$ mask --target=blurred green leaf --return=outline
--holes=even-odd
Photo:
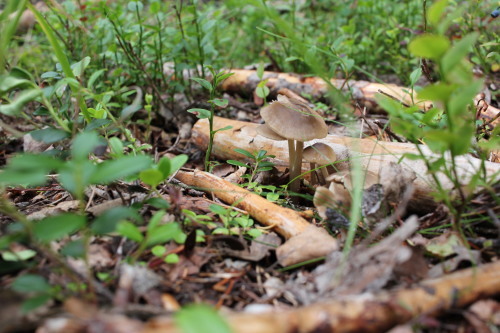
[[[84,226],[86,222],[86,218],[84,216],[68,213],[55,216],[48,217],[39,221],[35,223],[33,231],[34,236],[41,242],[48,242],[65,237],[75,232]]]
[[[130,222],[126,221],[122,221],[118,223],[117,228],[117,232],[121,235],[129,239],[137,242],[141,242],[144,238],[144,237],[140,231],[137,226]]]
[[[419,57],[432,59],[435,60],[439,60],[446,52],[450,48],[450,43],[448,39],[444,36],[431,34],[424,34],[419,36],[412,40],[408,47],[410,52],[414,55]]]
[[[65,131],[58,129],[48,127],[50,128],[47,128],[30,132],[31,135],[36,141],[48,143],[54,143],[62,140],[69,137],[69,133]]]
[[[22,293],[29,293],[36,292],[47,293],[51,288],[49,284],[43,276],[31,274],[26,274],[18,277],[14,280],[11,286],[13,290]]]
[[[202,332],[207,333],[231,333],[229,326],[223,318],[211,307],[207,305],[198,304],[196,305],[189,305],[176,312],[174,316],[175,322],[180,329],[182,329],[183,333],[198,333]]]

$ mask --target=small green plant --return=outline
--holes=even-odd
[[[205,170],[207,171],[211,170],[210,163],[210,158],[212,151],[213,143],[215,134],[220,131],[231,129],[231,125],[220,129],[214,129],[213,124],[216,107],[226,107],[229,102],[225,99],[216,98],[217,86],[234,73],[230,73],[218,72],[210,66],[207,66],[212,75],[212,83],[202,78],[191,78],[198,83],[204,88],[208,90],[210,94],[210,99],[207,101],[210,105],[210,110],[198,108],[188,110],[188,112],[195,114],[199,119],[208,119],[209,123],[209,139],[208,146],[205,157]]]
[[[262,234],[262,231],[253,227],[254,223],[253,219],[248,215],[235,210],[231,207],[225,208],[219,205],[213,204],[208,207],[212,212],[218,215],[223,224],[223,227],[218,227],[211,232],[215,234],[236,235],[242,234],[255,238]]]
[[[454,18],[460,16],[464,9],[461,8],[445,15],[447,1],[443,0],[437,2],[429,8],[427,19],[434,32],[424,34],[415,38],[409,45],[410,52],[414,55],[434,62],[439,76],[438,81],[422,89],[418,94],[419,99],[433,100],[435,107],[424,113],[420,111],[418,105],[406,107],[395,101],[384,97],[378,98],[379,103],[388,111],[391,117],[391,125],[394,131],[416,143],[422,141],[435,153],[435,157],[424,154],[420,145],[416,145],[420,155],[406,155],[407,158],[420,159],[424,161],[434,181],[437,191],[436,195],[437,199],[445,203],[450,210],[454,218],[453,225],[455,230],[461,233],[460,222],[462,211],[470,199],[463,187],[474,189],[478,184],[487,182],[483,167],[478,168],[477,172],[468,185],[464,184],[459,174],[456,158],[461,155],[467,154],[471,151],[476,127],[475,111],[472,101],[483,85],[483,81],[474,79],[471,67],[467,57],[472,50],[478,38],[478,33],[474,32],[462,37],[460,41],[452,43],[445,33]],[[454,200],[448,189],[443,187],[441,179],[442,175],[451,181],[458,194],[458,199]],[[414,72],[411,77],[414,82],[418,73]]]
[[[248,180],[247,187],[251,188],[255,186],[254,181],[258,173],[266,171],[270,171],[274,167],[274,163],[267,161],[267,159],[276,157],[273,155],[267,155],[267,150],[260,150],[256,152],[252,153],[246,150],[237,148],[234,151],[243,155],[251,161],[249,164],[236,160],[228,160],[227,163],[233,165],[247,168],[251,170],[250,175],[242,176]]]

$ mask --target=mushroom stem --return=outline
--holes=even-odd
[[[311,176],[311,180],[310,184],[313,185],[320,183],[315,169],[316,167],[316,163],[311,162],[310,164]]]
[[[300,188],[300,179],[296,178],[301,174],[302,168],[302,157],[303,145],[304,145],[302,141],[296,141],[295,148],[295,158],[293,164],[292,170],[290,174],[290,181],[291,179],[290,187],[290,191],[293,192],[297,193]]]
[[[326,166],[321,166],[321,172],[323,180],[322,184],[323,184],[327,183],[326,179],[328,178],[329,174]]]

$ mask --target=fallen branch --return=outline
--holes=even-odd
[[[176,176],[177,179],[187,185],[195,187],[197,189],[212,193],[218,198],[228,203],[246,211],[254,218],[262,224],[273,227],[276,232],[289,240],[279,247],[278,246],[277,253],[278,261],[285,266],[324,256],[333,251],[338,249],[338,245],[335,239],[333,238],[323,229],[310,224],[297,213],[290,209],[281,207],[272,203],[260,196],[244,189],[230,182],[224,180],[212,174],[200,171],[188,172],[179,171]],[[317,246],[320,242],[321,246]]]
[[[451,308],[460,307],[482,298],[500,293],[500,260],[480,267],[466,269],[437,279],[425,281],[413,288],[391,292],[383,292],[375,294],[364,294],[354,297],[346,297],[286,311],[272,311],[260,314],[240,313],[233,313],[225,315],[234,333],[267,332],[281,333],[290,332],[379,332],[384,331],[422,315],[437,315]],[[152,319],[140,333],[168,333],[179,332],[170,318],[163,317]]]
[[[375,96],[381,93],[392,97],[407,105],[412,105],[413,103],[409,88],[399,86],[392,84],[384,84],[376,83],[360,80],[348,80],[347,82],[343,79],[333,79],[329,81],[338,89],[348,90],[352,91],[353,97],[370,110],[377,104]],[[312,96],[316,99],[327,96],[328,86],[323,79],[316,77],[305,77],[300,75],[265,71],[262,80],[268,80],[266,86],[276,93],[279,89],[286,88],[298,93],[304,93]],[[222,90],[235,93],[251,95],[261,80],[257,75],[256,70],[231,69],[230,72],[235,73],[222,84]],[[487,121],[491,121],[499,114],[500,110],[488,104],[485,108],[481,109],[479,117],[483,118]],[[413,98],[418,105],[424,110],[428,110],[433,106],[431,101],[417,100],[415,94]],[[478,94],[474,99],[475,103],[483,99],[483,94]],[[491,123],[496,126],[500,121],[498,118]]]
[[[232,129],[216,133],[213,149],[213,154],[221,159],[243,159],[242,155],[234,151],[235,147],[253,152],[263,149],[277,157],[272,160],[277,166],[284,167],[288,166],[288,148],[285,141],[273,141],[258,135],[255,130],[258,124],[237,121],[223,118],[215,117],[214,122],[214,129],[232,126]],[[371,139],[359,139],[329,135],[325,139],[309,141],[305,145],[322,142],[330,146],[341,159],[361,162],[365,169],[379,175],[380,170],[392,162],[398,163],[405,153],[420,154],[414,144],[378,141]],[[426,164],[421,160],[404,159],[400,164],[416,173],[417,178],[414,182],[415,190],[412,199],[411,205],[430,209],[436,205],[430,193],[436,189],[432,177],[428,174]],[[467,184],[471,178],[481,170],[481,160],[468,155],[463,155],[456,158],[458,174],[462,184]],[[208,137],[208,122],[204,119],[197,122],[194,126],[192,132],[192,138],[195,144],[202,148],[207,147]],[[500,165],[496,163],[484,162],[487,177],[496,177],[500,172]],[[439,180],[444,188],[451,191],[453,187],[452,183],[444,174],[437,174]],[[346,170],[350,167],[347,162],[334,164],[338,170]],[[425,155],[430,157],[435,155],[425,146],[421,144],[420,148]],[[307,171],[307,165],[303,164],[303,172]]]

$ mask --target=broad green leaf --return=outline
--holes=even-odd
[[[13,290],[22,293],[30,293],[35,292],[46,293],[50,291],[51,287],[44,277],[39,275],[29,274],[24,275],[20,276],[14,280],[11,286]]]
[[[476,31],[465,36],[448,50],[441,60],[442,70],[445,74],[452,70],[456,66],[464,59],[471,50],[479,35]]]
[[[124,147],[122,141],[116,137],[113,137],[108,140],[108,141],[112,154],[119,157],[124,156],[123,149],[124,151]]]
[[[227,106],[228,104],[228,100],[226,99],[215,99],[211,101],[213,102],[213,103],[218,106],[223,108]]]
[[[2,94],[14,89],[31,88],[35,86],[33,82],[30,81],[23,78],[19,78],[9,74],[10,75],[0,75],[0,94]]]
[[[75,232],[84,226],[87,219],[83,216],[68,213],[55,216],[48,217],[39,221],[35,223],[33,233],[38,240],[42,242],[48,242],[65,237]]]
[[[425,87],[418,93],[418,98],[421,99],[435,101],[441,101],[446,102],[449,98],[449,97],[458,86],[454,84],[450,84],[442,82],[437,82],[439,83],[432,84]]]
[[[163,179],[165,179],[170,175],[171,171],[171,163],[169,158],[165,156],[159,160],[159,161],[157,165],[158,169],[162,174],[163,175]]]
[[[148,156],[142,155],[136,156],[126,156],[113,160],[104,161],[98,165],[96,170],[91,177],[91,182],[95,184],[106,184],[116,180],[132,176],[149,167],[152,163],[151,159]]]
[[[101,69],[92,73],[92,74],[89,79],[87,84],[87,88],[92,91],[93,89],[94,91],[94,84],[101,75],[105,73],[106,69]]]
[[[154,14],[158,14],[161,8],[160,3],[157,1],[153,1],[155,2],[152,2],[149,9],[150,13]]]
[[[211,117],[211,113],[209,110],[197,108],[195,108],[187,110],[187,112],[195,114],[197,118],[202,119],[209,118]]]
[[[166,256],[164,260],[166,264],[174,264],[178,263],[180,259],[178,255],[175,253],[171,253]]]
[[[118,223],[117,228],[117,232],[123,236],[129,239],[137,242],[141,242],[144,238],[144,237],[137,226],[130,222],[126,221],[122,221]]]
[[[416,69],[410,74],[410,85],[413,86],[415,85],[418,80],[419,80],[422,75],[422,70],[420,67]]]
[[[258,86],[255,91],[258,97],[263,98],[263,99],[267,97],[269,95],[270,91],[268,87],[266,86]]]
[[[165,180],[165,178],[162,172],[156,169],[147,169],[142,171],[141,171],[139,175],[140,180],[146,184],[154,188],[154,187],[158,186],[161,182]]]
[[[219,84],[231,76],[235,74],[233,73],[226,73],[224,74],[220,73],[217,78],[217,83]]]
[[[209,91],[212,91],[213,87],[212,89],[211,83],[204,79],[200,78],[192,78],[190,79],[198,83],[203,87]]]
[[[66,163],[64,168],[61,169],[59,173],[59,180],[62,186],[67,190],[78,197],[83,194],[86,187],[92,184],[91,179],[95,172],[96,168],[95,164],[87,160],[77,161],[79,160],[73,160]]]
[[[178,223],[174,222],[169,223],[165,224],[155,227],[153,231],[148,235],[147,242],[148,246],[157,245],[155,244],[165,243],[175,238],[178,234],[182,232]]]
[[[148,233],[152,232],[157,225],[159,225],[159,224],[166,213],[164,210],[160,210],[153,215],[150,220],[147,227]]]
[[[30,249],[25,249],[27,250],[21,250],[13,252],[9,251],[2,252],[2,259],[6,261],[23,261],[28,260],[32,258],[36,255],[36,252]]]
[[[62,140],[70,136],[68,132],[59,129],[51,128],[44,128],[46,129],[37,130],[30,132],[31,135],[36,141],[48,143],[54,143]]]
[[[74,140],[72,144],[72,153],[73,159],[80,161],[81,160],[87,160],[89,155],[97,146],[100,142],[99,137],[96,132],[83,132],[78,135]]]
[[[440,35],[428,34],[424,34],[419,36],[412,40],[408,47],[410,52],[414,55],[419,57],[432,59],[437,60],[441,58],[449,48],[450,44],[449,40],[445,37]]]
[[[90,63],[91,58],[88,56],[86,57],[85,57],[80,61],[71,65],[71,68],[75,77],[81,77],[84,72],[86,68]]]
[[[165,247],[160,245],[155,245],[151,250],[152,254],[158,257],[162,257],[166,252],[166,248]]]
[[[234,151],[243,155],[249,158],[250,159],[255,160],[255,156],[250,152],[246,150],[237,148],[235,149],[234,150]]]
[[[183,154],[175,156],[171,159],[170,160],[170,165],[171,167],[169,176],[174,173],[178,171],[180,168],[184,166],[184,165],[188,160],[188,156]]]
[[[23,313],[28,313],[37,308],[43,305],[53,298],[50,294],[42,294],[32,297],[31,297],[22,303],[21,309]]]
[[[83,239],[76,239],[78,240],[74,240],[67,243],[61,248],[60,253],[65,256],[69,256],[75,258],[84,258],[86,253],[86,250],[85,245]]]
[[[198,304],[199,305],[189,305],[183,308],[174,315],[174,319],[177,326],[181,329],[183,333],[231,333],[229,326],[223,318],[210,306]]]
[[[219,215],[223,215],[223,216],[227,214],[227,210],[223,207],[219,205],[215,204],[211,204],[209,207],[210,211]]]
[[[434,26],[439,22],[448,3],[448,0],[441,0],[434,2],[429,8],[427,12],[427,19],[429,24],[433,26]]]
[[[169,202],[162,198],[157,197],[153,197],[145,201],[144,203],[152,206],[158,209],[169,209],[170,207],[170,206]]]
[[[140,217],[135,208],[129,207],[119,206],[121,207],[115,207],[111,209],[107,210],[96,218],[92,223],[91,228],[94,233],[100,234],[104,234],[114,232],[119,221],[127,219],[140,220]]]
[[[468,86],[462,87],[453,93],[450,97],[448,104],[448,111],[450,116],[453,117],[462,115],[467,112],[467,106],[471,104],[473,100],[476,95],[481,89],[483,85],[483,80],[476,80],[471,82]]]
[[[8,163],[8,168],[13,169],[17,171],[28,171],[41,170],[45,172],[56,170],[63,166],[64,162],[51,156],[46,155],[42,154],[19,154],[12,158]]]
[[[34,100],[42,94],[42,90],[37,88],[33,88],[35,89],[24,90],[18,94],[14,100],[9,104],[0,104],[0,113],[2,113],[11,116],[19,114],[22,110],[25,104]]]
[[[38,186],[47,183],[46,173],[42,171],[37,171],[35,170],[31,172],[19,172],[15,170],[5,170],[0,172],[0,185],[7,186]]]

